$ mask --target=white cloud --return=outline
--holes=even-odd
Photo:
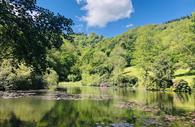
[[[116,21],[121,19],[130,17],[130,16],[133,11],[132,1],[130,0],[77,0],[78,5],[81,2],[85,1],[85,4],[83,8],[81,8],[87,12],[87,14],[81,18],[84,19],[82,20],[86,21],[88,26],[91,27],[104,27],[110,22]]]
[[[126,25],[126,28],[129,28],[135,26],[133,24],[130,24]]]

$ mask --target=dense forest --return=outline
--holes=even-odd
[[[161,24],[154,24],[142,26],[131,29],[124,33],[111,38],[107,38],[103,36],[92,33],[88,35],[73,33],[72,29],[73,21],[60,15],[56,15],[48,10],[36,6],[36,1],[31,0],[27,2],[22,0],[17,2],[13,0],[3,0],[0,4],[0,71],[0,90],[20,90],[39,89],[55,87],[62,82],[78,82],[82,85],[99,86],[104,85],[108,86],[129,87],[145,87],[149,90],[165,90],[168,88],[177,91],[181,91],[190,92],[195,85],[195,14]]]

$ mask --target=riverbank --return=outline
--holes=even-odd
[[[76,94],[71,94],[66,92],[58,91],[42,90],[33,90],[29,91],[5,91],[7,92],[0,91],[0,98],[7,99],[13,99],[27,97],[38,97],[44,100],[106,100],[113,99],[113,97],[108,95],[101,96],[88,94],[84,94],[82,95],[78,93]]]
[[[0,97],[5,99],[16,98],[27,97],[36,96],[40,96],[44,99],[51,100],[74,100],[81,99],[81,95],[83,92],[83,91],[88,93],[84,95],[82,95],[82,98],[86,99],[99,100],[108,99],[112,99],[112,96],[105,95],[101,96],[97,96],[102,92],[103,93],[109,94],[109,91],[113,91],[123,90],[135,92],[140,90],[157,93],[166,93],[185,94],[193,94],[195,91],[195,89],[192,89],[191,93],[181,92],[175,92],[171,89],[168,88],[163,91],[157,90],[147,90],[146,88],[142,87],[135,88],[127,87],[104,87],[86,86],[82,86],[80,82],[73,82],[69,83],[65,82],[60,82],[62,83],[59,83],[58,87],[53,87],[49,89],[37,90],[29,90],[21,91],[23,90],[11,91],[0,91]],[[101,91],[100,93],[96,91]],[[93,94],[93,96],[89,95],[92,94]],[[98,93],[97,94],[97,95],[94,94]]]
[[[30,91],[7,91],[5,92],[1,91],[0,93],[0,97],[4,99],[22,98],[23,97],[41,97],[42,99],[49,100],[68,100],[70,99],[75,100],[81,97],[78,95],[69,94],[62,92],[55,91],[43,90],[32,90]]]

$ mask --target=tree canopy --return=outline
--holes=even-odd
[[[73,21],[64,17],[64,16],[58,14],[56,15],[52,12],[46,9],[36,6],[36,0],[3,0],[0,4],[0,28],[1,30],[0,35],[0,39],[1,59],[6,58],[12,58],[15,60],[23,61],[29,66],[33,66],[37,72],[41,72],[45,70],[47,62],[46,61],[46,54],[47,50],[53,48],[53,47],[58,48],[62,45],[64,39],[72,39],[69,35],[73,33],[71,26],[73,25]]]

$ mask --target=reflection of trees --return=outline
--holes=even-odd
[[[75,127],[80,126],[90,126],[90,127],[96,124],[97,123],[102,123],[100,122],[106,123],[119,122],[123,120],[121,119],[124,119],[128,121],[132,121],[132,117],[130,116],[134,113],[130,113],[133,111],[128,111],[124,109],[118,109],[114,105],[116,101],[111,99],[110,100],[98,101],[87,100],[77,101],[49,101],[33,98],[22,98],[20,99],[0,100],[0,126],[3,127],[12,127],[12,125],[10,124],[16,124],[13,127],[17,126],[24,127],[38,126],[39,127],[58,127],[65,126],[71,127],[71,126]],[[117,90],[112,95],[119,94]],[[75,92],[80,92],[80,90],[76,90]],[[110,91],[108,92],[112,92],[114,91]],[[3,115],[6,114],[6,116]]]
[[[33,121],[28,121],[30,122],[24,121],[23,121],[18,118],[17,117],[14,113],[11,113],[9,118],[10,119],[6,120],[0,122],[0,127],[33,127],[37,124]]]
[[[157,100],[159,108],[163,111],[168,114],[172,114],[175,109],[174,104],[173,98],[174,99],[172,94],[169,94],[158,92],[156,96],[157,96]]]
[[[146,97],[146,104],[149,105],[155,105],[159,107],[160,109],[160,110],[164,111],[168,113],[173,109],[173,96],[171,94],[167,94],[163,92],[147,92]]]
[[[181,115],[185,113],[186,111],[184,109],[180,109],[175,106],[174,98],[173,94],[168,93],[164,92],[148,92],[146,98],[146,104],[151,105],[155,105],[162,111],[167,114],[177,115]],[[179,96],[181,100],[185,101],[189,101],[189,95],[184,95],[185,94],[181,95],[177,95]]]
[[[188,102],[190,97],[191,97],[191,95],[187,93],[176,93],[176,95],[177,99],[183,103],[184,103]]]
[[[116,122],[122,118],[127,118],[131,119],[132,118],[128,115],[132,115],[130,113],[125,110],[117,110],[117,109],[113,107],[113,102],[112,100],[100,101],[94,101],[85,100],[81,101],[62,101],[58,102],[50,112],[46,113],[44,117],[42,119],[38,124],[38,126],[47,127],[62,127],[60,126],[69,127],[78,127],[82,126],[85,127],[89,127],[93,126],[97,123],[101,123],[102,122],[106,124],[113,122],[113,121]]]
[[[21,121],[16,117],[14,113],[11,113],[10,115],[10,119],[4,121],[0,123],[1,127],[19,127],[21,123]]]
[[[23,124],[25,123],[26,124],[30,123],[32,124],[38,122],[43,117],[46,112],[50,111],[50,110],[54,105],[54,101],[48,101],[39,99],[31,98],[21,98],[17,99],[7,99],[9,100],[4,99],[0,99],[0,127],[15,127],[17,124],[13,126],[9,124],[19,121]],[[28,127],[30,126],[26,126],[23,125],[19,127]]]
[[[75,111],[74,112],[74,107],[72,106],[72,102],[64,101],[65,102],[57,103],[56,103],[54,107],[47,113],[46,113],[42,119],[38,124],[38,126],[51,127],[58,127],[62,126],[66,127],[67,126],[71,127],[76,126],[75,123],[76,125],[75,120],[76,122],[79,116],[79,112]]]
[[[72,87],[74,88],[70,88],[68,89],[72,91],[69,93],[74,94],[81,94],[82,92],[81,88],[79,87]]]
[[[195,91],[193,94],[194,106],[194,112],[195,110]]]
[[[195,110],[195,91],[193,94],[194,106],[194,112]]]
[[[143,113],[130,110],[122,109],[118,109],[115,105],[116,101],[118,105],[117,100],[113,100],[95,101],[90,100],[74,101],[49,101],[37,99],[32,99],[28,98],[19,100],[15,99],[11,100],[0,100],[0,127],[36,127],[34,126],[41,127],[78,127],[82,126],[85,127],[89,127],[93,126],[97,123],[102,123],[108,124],[113,122],[115,123],[123,121],[127,121],[130,123],[138,122],[134,118],[134,116],[138,116],[137,118],[143,117]],[[130,96],[135,97],[139,94],[144,96],[148,105],[153,107],[157,106],[161,111],[167,114],[179,115],[186,112],[185,111],[177,108],[175,102],[173,94],[171,94],[160,92],[147,92],[147,94],[143,93],[143,94],[123,89],[119,89],[112,94],[117,95],[121,95],[126,92],[128,97]],[[193,97],[189,95],[186,99],[186,95],[177,95],[183,100],[188,101],[189,97]],[[194,99],[195,98],[195,94],[193,94]]]
[[[124,97],[129,97],[133,98],[137,96],[137,91],[130,88],[120,88],[116,90],[117,94],[118,95]]]

